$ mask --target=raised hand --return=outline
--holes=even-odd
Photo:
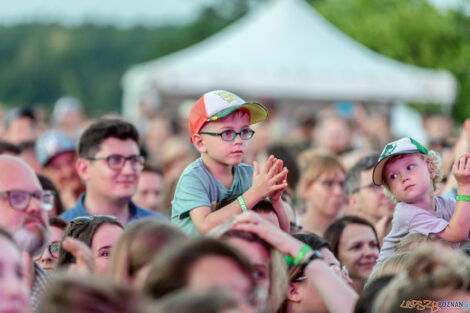
[[[468,152],[458,158],[454,163],[453,170],[453,174],[458,184],[459,190],[463,187],[468,187],[470,190],[470,152],[469,154]]]
[[[93,254],[91,250],[85,243],[81,241],[71,237],[66,237],[62,243],[62,248],[72,254],[75,258],[76,262],[69,267],[69,271],[72,271],[80,273],[90,273],[94,271],[94,265]]]
[[[259,201],[271,195],[277,191],[283,190],[287,187],[287,183],[284,178],[287,174],[287,169],[283,170],[279,172],[278,168],[281,161],[281,168],[282,166],[282,161],[278,160],[275,160],[274,156],[271,155],[265,165],[262,171],[260,171],[258,163],[255,160],[253,167],[253,181],[251,189],[257,196]],[[285,181],[280,183],[278,182],[284,180]]]
[[[232,228],[237,230],[250,232],[255,234],[270,244],[280,252],[283,254],[288,254],[295,257],[303,245],[303,243],[262,218],[256,213],[252,211],[247,212],[237,216],[232,223]]]

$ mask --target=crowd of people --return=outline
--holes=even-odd
[[[470,119],[457,129],[450,118],[440,115],[426,116],[422,123],[428,137],[424,145],[412,137],[392,138],[386,117],[357,105],[353,115],[345,116],[331,107],[311,114],[301,108],[287,119],[277,108],[245,100],[229,91],[215,90],[206,93],[188,107],[183,105],[175,118],[156,112],[131,123],[115,113],[95,119],[87,118],[79,101],[70,97],[58,99],[50,118],[31,108],[14,108],[4,113],[0,135],[0,313],[52,313],[56,312],[137,313],[235,312],[248,313],[318,313],[458,312],[470,307],[470,250],[466,244],[470,230]]]

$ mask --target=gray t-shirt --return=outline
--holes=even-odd
[[[407,203],[401,202],[396,205],[392,221],[392,228],[389,234],[384,239],[382,248],[381,248],[377,262],[379,264],[395,252],[395,247],[401,239],[410,233],[419,233],[424,235],[428,235],[432,233],[438,233],[446,228],[453,214],[456,204],[455,199],[444,198],[440,196],[436,196],[435,199],[436,207],[436,211],[428,211]]]
[[[189,213],[192,209],[204,206],[211,207],[214,203],[219,203],[226,198],[230,196],[243,193],[252,186],[253,167],[243,163],[233,166],[234,179],[230,189],[225,188],[207,169],[204,165],[201,158],[199,158],[186,167],[179,179],[172,204],[171,221],[189,235],[198,236],[199,234],[193,223]]]

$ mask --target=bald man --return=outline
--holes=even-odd
[[[47,216],[47,211],[51,209],[53,204],[54,199],[53,194],[49,191],[44,191],[41,186],[37,177],[32,168],[19,158],[12,156],[4,155],[0,155],[0,226],[10,232],[14,237],[21,249],[28,254],[32,260],[41,255],[48,241],[49,233],[49,228]],[[36,262],[32,263],[31,300],[33,308],[36,311],[37,301],[38,297],[43,293],[48,280],[47,275]]]

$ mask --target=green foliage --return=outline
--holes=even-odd
[[[71,95],[81,99],[88,114],[95,116],[110,111],[120,111],[121,101],[120,81],[124,72],[132,65],[159,57],[191,45],[218,31],[245,13],[248,8],[248,0],[222,1],[210,7],[204,8],[193,22],[185,26],[152,28],[140,27],[121,29],[116,27],[87,24],[70,28],[54,24],[24,24],[11,27],[0,27],[0,101],[9,106],[40,104],[50,109],[58,98],[64,95]]]
[[[53,24],[25,24],[12,27],[0,27],[0,101],[10,105],[41,104],[50,109],[58,98],[65,94],[74,96],[82,100],[89,114],[96,115],[111,111],[119,111],[121,103],[120,81],[125,70],[134,64],[147,61],[184,48],[198,42],[220,30],[247,12],[250,4],[266,0],[220,0],[211,6],[203,8],[194,21],[187,25],[155,28],[135,27],[126,29],[88,24],[70,28]],[[418,66],[450,70],[457,77],[460,87],[453,114],[458,121],[470,116],[470,60],[470,18],[457,11],[439,12],[425,0],[308,0],[319,12],[344,32],[371,49],[397,60]],[[439,107],[414,104],[417,109],[439,111]]]
[[[469,77],[470,71],[470,19],[458,11],[452,11],[440,12],[426,0],[318,0],[311,1],[315,8],[326,18],[344,32],[371,49],[388,57],[413,65],[438,69],[446,69],[452,72],[458,80],[460,87],[453,113],[458,121],[470,116],[470,81]],[[436,106],[424,106],[416,104],[414,107],[424,111],[428,110],[435,111]]]

